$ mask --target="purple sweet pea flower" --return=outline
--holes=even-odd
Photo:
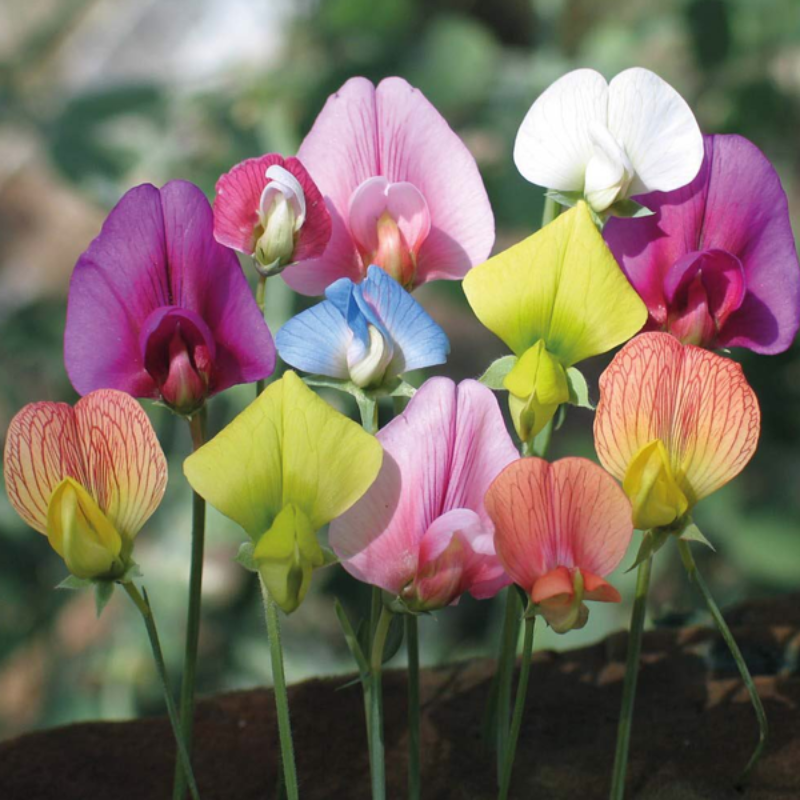
[[[129,190],[111,211],[99,235],[77,261],[70,285],[65,336],[65,365],[72,384],[81,396],[100,388],[119,389],[136,397],[160,399],[179,413],[191,415],[208,397],[236,384],[253,382],[271,375],[275,364],[274,344],[234,252],[214,241],[212,210],[201,189],[186,181],[172,181],[159,190],[148,183]]]
[[[667,193],[654,192],[635,198],[656,213],[651,217],[631,219],[610,218],[603,234],[616,259],[650,310],[647,330],[667,330],[684,342],[711,348],[744,347],[763,354],[776,354],[789,348],[800,325],[800,269],[790,223],[787,200],[774,167],[754,144],[737,135],[705,136],[705,161],[696,179],[686,187]]]

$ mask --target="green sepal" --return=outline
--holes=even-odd
[[[132,582],[136,579],[144,577],[138,564],[131,559],[122,574],[114,579],[115,583],[123,584]]]
[[[339,563],[339,558],[331,548],[324,545],[319,545],[323,555],[323,564],[318,568],[322,568]]]
[[[94,589],[96,612],[97,618],[99,618],[113,594],[115,587],[115,582],[110,580],[97,580],[93,582],[94,584]]]
[[[648,530],[644,533],[642,541],[634,563],[626,571],[626,573],[634,570],[663,547],[673,533],[667,529],[660,528]]]
[[[549,190],[545,192],[545,197],[554,201],[560,205],[569,208],[575,207],[584,197],[583,192],[577,191],[563,191]]]
[[[566,421],[567,415],[568,404],[561,404],[557,410],[555,419],[554,424],[554,431],[560,430],[563,425]]]
[[[678,536],[680,540],[697,542],[706,546],[716,552],[712,543],[707,539],[694,522],[689,522]]]
[[[239,564],[245,569],[251,572],[258,573],[258,568],[254,556],[254,545],[250,542],[243,542],[240,547],[234,559],[235,562]]]
[[[356,663],[358,669],[361,676],[361,680],[365,680],[369,675],[369,664],[346,612],[338,598],[334,599],[334,609],[345,639],[347,645]]]
[[[575,367],[568,367],[566,370],[566,375],[569,393],[569,403],[575,406],[591,410],[595,410],[595,405],[591,402],[588,385],[586,380],[582,373]]]
[[[404,638],[405,627],[403,619],[400,615],[393,615],[386,638],[382,658],[382,663],[384,664],[391,660],[398,652],[402,645]]]
[[[90,579],[82,579],[70,574],[55,587],[56,589],[73,590],[78,590],[91,587],[93,585],[94,581]]]
[[[605,218],[612,216],[623,218],[641,218],[655,215],[655,212],[643,205],[629,198],[625,198],[616,202],[602,213]]]
[[[309,375],[302,378],[308,386],[319,388],[327,388],[349,394],[358,401],[364,398],[375,400],[382,397],[391,397],[400,396],[412,398],[417,390],[410,384],[401,378],[395,378],[385,382],[374,388],[364,388],[357,386],[352,380],[339,379],[321,375]]]
[[[494,361],[478,379],[481,384],[493,390],[505,390],[504,381],[506,377],[513,368],[518,360],[517,356],[512,354],[501,357]]]

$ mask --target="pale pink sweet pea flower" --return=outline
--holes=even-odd
[[[429,379],[413,397],[405,411],[376,435],[384,449],[384,461],[377,480],[357,504],[330,525],[330,543],[346,570],[355,577],[400,597],[411,610],[433,610],[455,602],[465,591],[480,599],[491,597],[511,582],[497,559],[494,547],[494,528],[484,506],[484,496],[493,479],[519,455],[508,434],[497,401],[491,391],[472,379],[457,385],[445,377]]]
[[[214,237],[219,243],[245,254],[253,256],[261,273],[276,274],[289,264],[318,257],[323,253],[332,233],[330,215],[318,189],[299,160],[272,153],[240,162],[217,180],[214,207]]]
[[[365,78],[351,78],[326,103],[297,154],[322,193],[332,216],[332,235],[323,257],[291,266],[283,276],[290,286],[302,294],[319,295],[332,281],[344,277],[359,283],[370,264],[378,264],[409,290],[429,280],[462,278],[469,269],[487,258],[494,242],[494,217],[476,162],[465,145],[421,92],[396,76],[375,86]]]

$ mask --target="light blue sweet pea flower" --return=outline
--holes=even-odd
[[[362,389],[376,387],[409,371],[444,363],[450,350],[449,341],[441,328],[397,281],[376,265],[370,265],[364,282],[357,284],[346,278],[337,280],[325,290],[326,300],[292,318],[279,331],[276,338],[277,351],[286,363],[300,370],[352,382]]]

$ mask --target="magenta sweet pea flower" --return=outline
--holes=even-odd
[[[118,389],[136,397],[159,399],[181,414],[191,415],[208,397],[236,384],[253,382],[271,375],[276,361],[273,340],[256,304],[235,253],[214,241],[212,210],[201,189],[186,181],[172,181],[160,189],[146,183],[127,192],[111,212],[98,236],[78,260],[70,282],[65,337],[65,365],[72,384],[81,396],[100,388]]]
[[[432,279],[461,279],[469,269],[487,258],[494,241],[494,218],[478,168],[469,150],[422,93],[397,76],[383,81],[376,87],[365,78],[353,78],[329,98],[297,154],[322,193],[332,216],[332,235],[323,257],[287,268],[283,279],[302,294],[319,295],[331,282],[343,277],[359,283],[370,264],[378,264],[405,288],[413,288]]]
[[[297,157],[284,159],[277,153],[242,161],[217,181],[214,207],[214,236],[219,243],[255,258],[259,271],[266,275],[277,274],[289,264],[319,257],[324,251],[331,234],[330,214],[317,187]]]
[[[432,610],[453,603],[466,591],[478,598],[489,598],[510,582],[497,557],[494,544],[494,528],[484,506],[484,496],[496,476],[519,456],[504,425],[502,414],[492,391],[471,379],[457,385],[447,378],[432,378],[419,389],[404,412],[376,434],[384,449],[384,461],[377,479],[360,501],[330,525],[330,542],[346,570],[358,579],[398,596],[411,611]]]
[[[611,218],[603,231],[612,252],[649,309],[648,330],[667,330],[683,342],[710,348],[744,347],[763,354],[776,354],[789,348],[800,325],[800,270],[789,218],[787,199],[775,169],[756,146],[739,135],[705,136],[705,161],[696,179],[688,186],[671,192],[640,195],[637,200],[655,212],[654,216],[632,219]]]

